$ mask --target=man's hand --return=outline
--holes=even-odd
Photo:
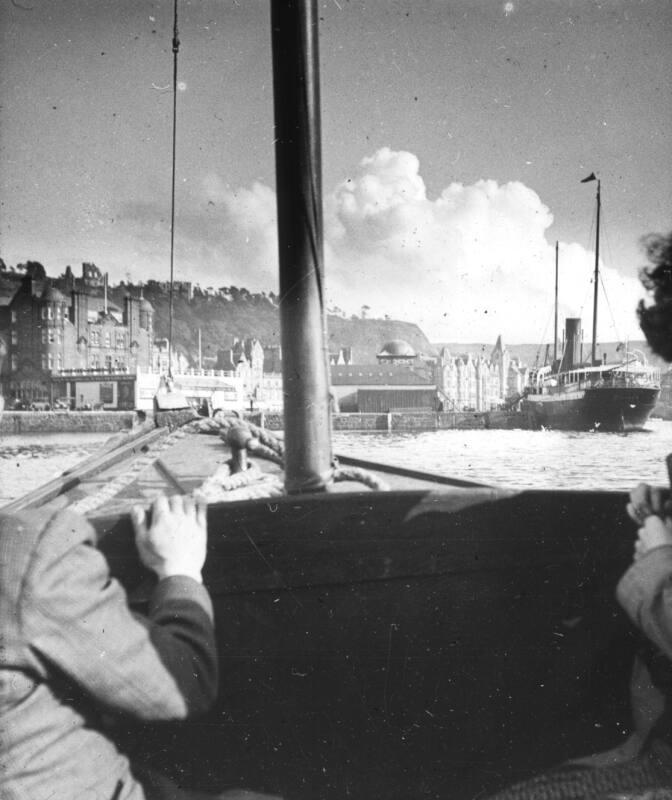
[[[630,501],[626,507],[627,512],[633,521],[641,526],[650,515],[663,516],[671,514],[672,510],[669,500],[664,500],[669,494],[668,490],[658,487],[653,487],[644,483],[640,483],[630,494]]]
[[[152,507],[152,523],[147,527],[144,509],[136,506],[130,511],[135,531],[136,543],[142,563],[157,574],[159,579],[179,575],[186,575],[202,583],[201,571],[206,557],[207,534],[206,507],[195,503],[192,497],[178,495],[167,498],[162,495],[155,500]]]
[[[637,560],[647,553],[655,548],[666,545],[672,545],[672,521],[669,517],[665,519],[655,515],[651,515],[646,518],[643,526],[638,530],[638,538],[635,543],[635,549],[634,558]]]

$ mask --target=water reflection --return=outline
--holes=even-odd
[[[625,434],[503,430],[440,431],[416,434],[353,434],[335,433],[334,438],[334,451],[355,457],[512,488],[577,489],[604,489],[626,491],[641,480],[663,485],[668,483],[664,458],[672,449],[672,423],[655,419],[648,422],[647,430]]]

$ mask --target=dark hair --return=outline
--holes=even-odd
[[[667,361],[672,363],[672,232],[666,235],[652,234],[643,238],[642,243],[649,262],[654,266],[640,270],[640,278],[643,284],[652,294],[653,304],[648,306],[641,299],[637,309],[640,325],[652,350]]]

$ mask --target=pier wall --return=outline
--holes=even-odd
[[[443,430],[514,428],[530,427],[524,414],[507,412],[428,412],[353,413],[337,413],[332,415],[332,430],[340,432],[417,432]],[[58,411],[42,412],[8,411],[0,415],[0,436],[39,433],[111,433],[131,429],[137,421],[137,413],[132,411],[102,411],[68,412]],[[272,431],[284,430],[283,413],[276,412],[262,413],[244,414],[251,422]]]
[[[350,413],[337,413],[332,415],[332,430],[342,432],[416,432],[455,429],[482,429],[489,427],[487,414],[478,412],[455,412],[426,412]],[[246,414],[245,417],[255,424],[270,430],[282,430],[284,426],[282,413],[264,413]]]
[[[0,416],[0,436],[40,433],[112,433],[131,429],[138,416],[134,411],[87,412],[39,411],[34,412],[20,411],[5,411]]]

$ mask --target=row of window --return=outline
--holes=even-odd
[[[90,345],[93,347],[101,347],[101,340],[105,348],[112,348],[112,335],[110,331],[105,331],[104,336],[101,336],[101,331],[97,329],[93,328],[90,331]],[[126,335],[122,332],[116,332],[114,340],[116,349],[124,349],[126,345]]]
[[[62,344],[63,338],[62,329],[51,329],[46,327],[41,329],[41,340],[43,344],[51,343]],[[11,333],[11,342],[12,346],[18,346],[19,343],[18,338],[18,331],[12,328]]]
[[[61,307],[57,305],[55,312],[53,306],[50,306],[41,308],[41,318],[51,320],[55,319],[60,320],[68,315],[62,313]],[[15,325],[18,321],[18,314],[16,310],[11,310],[11,323]]]
[[[56,354],[55,358],[52,353],[42,354],[42,369],[47,370],[53,370],[55,366],[57,370],[63,370],[63,357],[61,353]]]
[[[63,307],[60,305],[51,306],[53,305],[49,305],[47,306],[43,306],[41,310],[41,319],[61,319],[62,316],[65,316]]]
[[[98,355],[94,354],[90,360],[90,368],[98,370],[102,368],[108,371],[127,371],[127,365],[124,359],[119,358],[115,359],[109,355],[105,356],[104,363],[102,362]]]
[[[41,327],[41,340],[43,344],[51,343],[62,344],[63,340],[63,331],[59,328],[55,328]],[[90,345],[93,347],[101,347],[101,339],[104,343],[103,346],[107,348],[112,348],[112,336],[110,331],[106,331],[104,337],[101,337],[101,331],[94,329],[90,330]],[[125,349],[126,345],[126,335],[122,332],[116,332],[114,340],[115,345],[115,349]],[[18,345],[18,331],[15,329],[11,329],[11,343],[14,347]],[[13,315],[17,312],[12,312]]]
[[[108,371],[128,371],[128,367],[126,363],[123,359],[113,359],[112,356],[106,356],[103,365],[97,356],[92,356],[90,363],[90,368],[98,370],[102,368]],[[42,354],[41,363],[42,369],[51,371],[52,369],[63,370],[63,356],[59,353],[55,355],[51,353]],[[11,355],[11,370],[14,372],[18,370],[18,359],[17,355]]]
[[[41,339],[43,344],[50,343],[62,344],[63,340],[63,333],[61,329],[50,328],[42,327]]]

